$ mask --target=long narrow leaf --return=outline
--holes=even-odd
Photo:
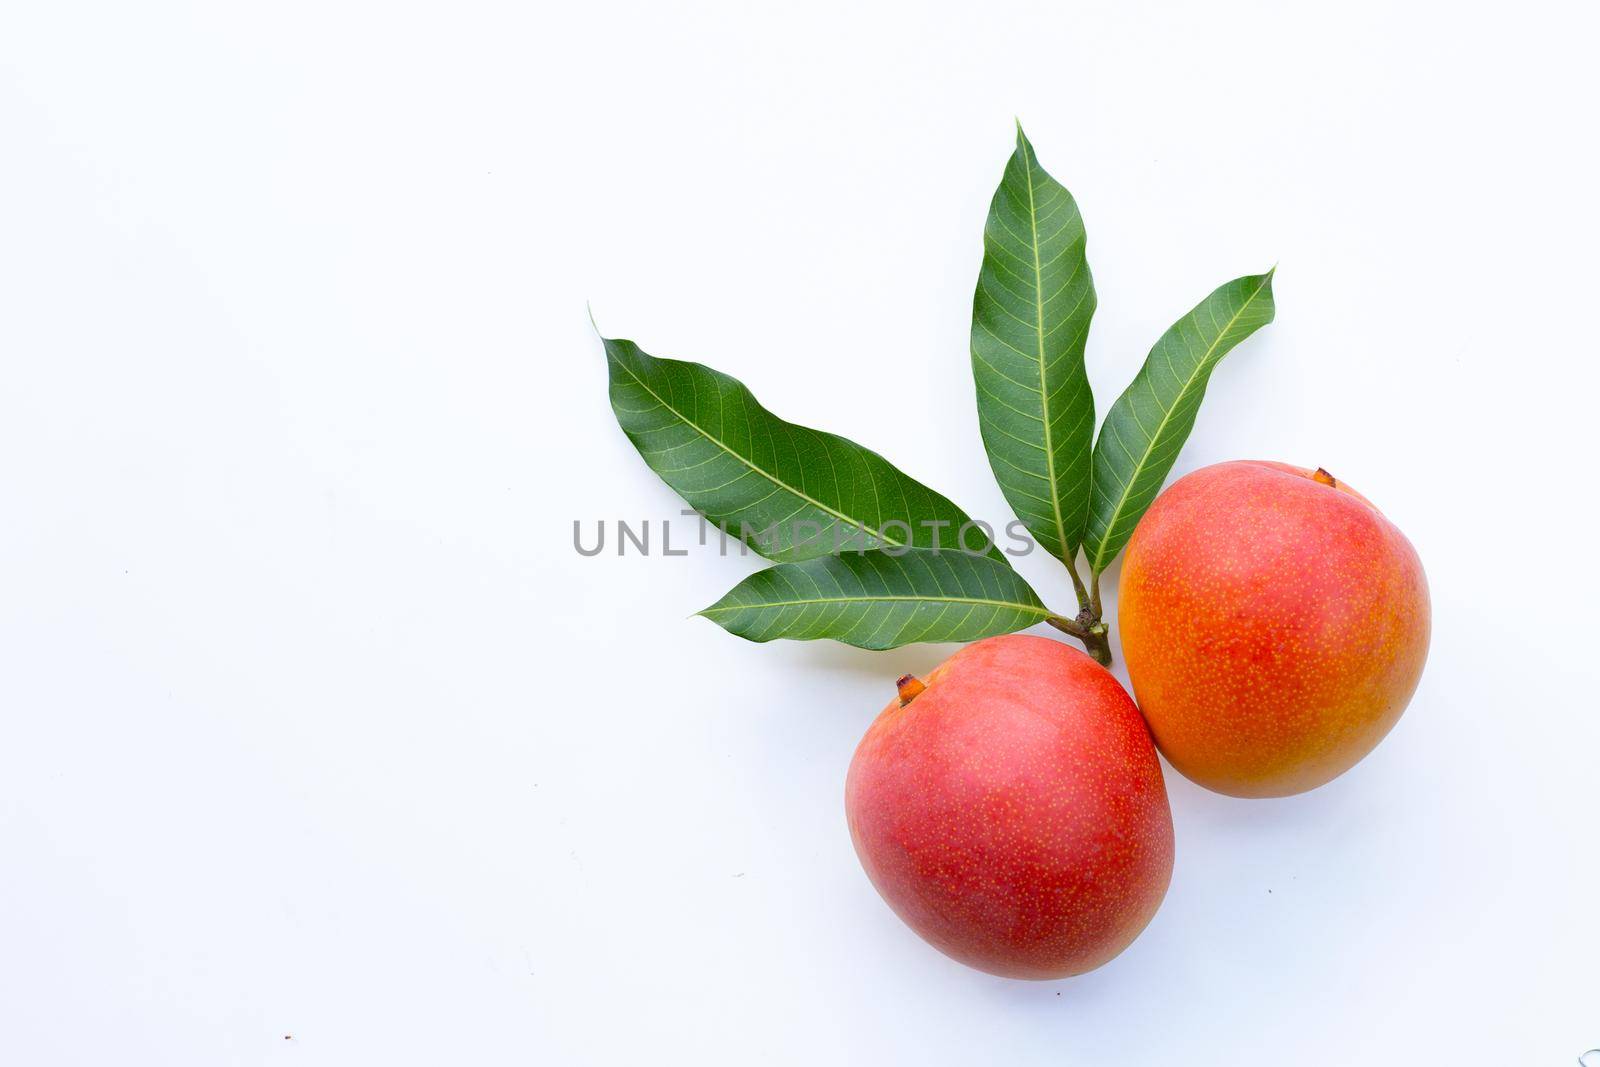
[[[866,649],[886,649],[917,642],[967,641],[1022,629],[1046,619],[1050,614],[1030,587],[1007,563],[958,551],[876,550],[773,566],[748,577],[702,614],[736,635],[759,642],[782,638],[805,640],[829,638]]]
[[[953,547],[968,516],[948,499],[899,471],[879,454],[842,437],[784,421],[765,409],[746,387],[732,377],[702,365],[650,356],[629,340],[603,339],[609,370],[611,403],[621,426],[647,463],[693,508],[737,537],[747,530],[750,547],[777,561],[815,558],[843,547],[861,549],[877,546]],[[989,552],[997,561],[1005,559],[992,545]]]
[[[974,299],[971,348],[981,432],[993,471],[1008,502],[1034,538],[1056,558],[1071,559],[1082,541],[1090,495],[1090,462],[1095,408],[1084,364],[1084,347],[1097,300],[1085,255],[1086,232],[1073,196],[1041,167],[1019,124],[1016,147],[992,201],[984,233],[985,253]]]
[[[1275,317],[1271,270],[1264,275],[1243,277],[1222,285],[1174,325],[1156,343],[1135,379],[1109,410],[1094,449],[1093,486],[1086,550],[1093,573],[1103,572],[1125,546],[1135,526],[1161,488],[1191,430],[1214,366],[1234,347]]]

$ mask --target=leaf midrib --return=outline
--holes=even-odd
[[[1071,553],[1073,549],[1068,540],[1062,514],[1054,460],[1045,350],[1045,338],[1043,326],[1042,273],[1037,225],[1037,214],[1032,174],[1032,147],[1023,141],[1023,160],[1029,200],[1029,211],[1035,278],[1034,304],[1044,445],[1050,496],[1058,538],[1063,554]]]
[[[1107,536],[1112,533],[1129,498],[1133,487],[1170,420],[1171,416],[1205,368],[1212,354],[1240,317],[1253,303],[1270,280],[1270,273],[1264,276],[1257,289],[1242,304],[1221,330],[1200,360],[1171,405],[1165,410],[1156,430],[1125,483],[1117,504],[1102,534],[1101,547],[1091,565],[1096,574],[1102,572],[1109,562],[1101,557]]]
[[[758,610],[817,604],[842,603],[913,602],[945,604],[981,605],[1008,608],[1044,617],[1052,613],[1046,608],[1015,602],[982,598],[913,596],[909,595],[885,595],[878,596],[813,598],[781,601],[764,601],[754,604],[741,604],[706,608],[699,613],[706,616],[713,613],[741,610]]]
[[[621,361],[614,358],[613,361],[653,398],[682,422],[727,454],[775,485],[844,523],[855,527],[893,546],[904,547],[907,543],[896,540],[858,520],[854,519],[819,501],[751,462],[717,438],[707,432],[654,390],[648,384]]]

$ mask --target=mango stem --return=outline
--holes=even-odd
[[[926,685],[912,674],[906,674],[897,679],[896,683],[901,707],[905,707],[920,694],[926,690]]]

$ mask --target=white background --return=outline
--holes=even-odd
[[[14,1064],[819,1064],[1569,1064],[1600,1041],[1600,861],[1594,528],[1597,234],[1592,7],[1583,5],[1209,3],[1201,5],[97,4],[8,4],[0,26],[0,1057]],[[894,920],[860,872],[843,825],[842,780],[852,749],[902,671],[931,668],[948,646],[874,654],[818,644],[748,645],[691,616],[757,565],[698,549],[685,558],[578,557],[571,522],[674,517],[679,506],[615,427],[586,300],[605,331],[734,373],[783,416],[855,437],[984,518],[1011,518],[981,454],[965,340],[985,210],[1012,144],[1013,114],[1083,207],[1100,302],[1087,357],[1103,411],[1164,327],[1222,280],[1277,264],[1278,320],[1223,363],[1178,471],[1242,456],[1324,465],[1375,500],[1417,545],[1432,581],[1436,634],[1421,690],[1393,735],[1355,771],[1313,794],[1278,802],[1223,799],[1168,773],[1179,853],[1166,905],[1130,951],[1089,977],[1038,985],[990,978],[945,960]],[[1065,573],[1038,555],[1019,565],[1050,603],[1070,602]]]

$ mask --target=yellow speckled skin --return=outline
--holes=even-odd
[[[925,689],[904,707],[894,700],[867,731],[852,761],[846,784],[846,810],[853,842],[870,880],[897,914],[934,947],[970,966],[1009,978],[1048,979],[1082,973],[1110,960],[1128,946],[1153,917],[1171,880],[1174,847],[1172,822],[1160,766],[1145,723],[1120,683],[1088,656],[1055,640],[1010,634],[970,644],[928,675]]]
[[[1259,460],[1209,466],[1180,479],[1154,502],[1129,541],[1119,587],[1118,621],[1124,657],[1138,702],[1162,752],[1185,777],[1218,792],[1241,797],[1285,796],[1315,788],[1345,772],[1373,749],[1397,722],[1419,682],[1430,639],[1430,602],[1423,568],[1411,544],[1374,506],[1341,483],[1331,487],[1303,468]]]

